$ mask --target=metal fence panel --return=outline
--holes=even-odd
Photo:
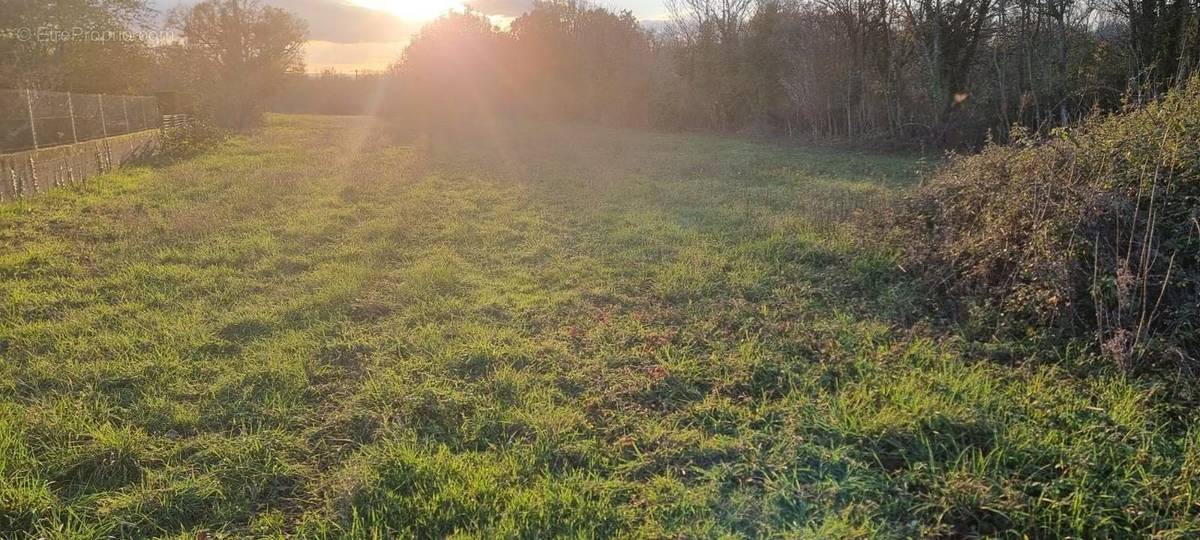
[[[142,107],[143,113],[148,120],[149,124],[156,128],[161,126],[161,122],[162,116],[159,110],[157,99],[152,97],[141,97],[140,100]]]
[[[125,101],[123,96],[115,96],[107,95],[103,97],[103,106],[102,108],[109,136],[127,133],[130,131],[125,112]]]
[[[28,148],[32,148],[34,144],[30,127],[28,106],[24,91],[12,90],[0,90],[0,151],[9,149],[14,150]]]
[[[0,153],[50,147],[136,132],[161,127],[162,120],[156,98],[147,96],[102,95],[26,90],[0,90]]]
[[[36,144],[40,147],[56,146],[75,142],[72,125],[72,117],[69,110],[68,94],[55,92],[38,92],[28,91],[28,97],[30,104]]]
[[[84,141],[106,137],[100,110],[100,95],[72,94],[72,107],[75,119],[75,131],[79,141]]]

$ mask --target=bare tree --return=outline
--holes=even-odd
[[[902,4],[908,25],[920,49],[932,103],[933,122],[943,137],[951,113],[970,98],[968,82],[980,45],[986,39],[993,13],[993,0],[904,0]]]
[[[1139,78],[1162,89],[1171,84],[1182,82],[1191,73],[1200,72],[1200,3],[1195,0],[1116,0],[1110,9],[1127,19],[1129,26],[1129,43],[1134,52]]]
[[[722,43],[735,43],[754,5],[753,0],[666,0],[665,4],[671,17],[672,24],[677,33],[691,43],[701,38],[705,26],[712,25],[717,29],[716,36]]]

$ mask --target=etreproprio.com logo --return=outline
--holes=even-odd
[[[102,30],[79,27],[65,28],[54,26],[40,26],[36,27],[27,27],[5,28],[0,29],[0,39],[11,40],[28,43],[95,43],[118,42],[141,42],[151,44],[163,43],[173,41],[175,36],[168,32],[159,30]]]

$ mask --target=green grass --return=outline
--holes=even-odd
[[[921,293],[908,283],[889,249],[846,224],[854,212],[875,211],[914,182],[915,159],[779,146],[740,139],[540,125],[441,140],[405,140],[387,126],[348,118],[273,117],[261,133],[232,140],[208,155],[156,169],[130,169],[0,210],[0,537],[226,537],[686,537],[1143,536],[1186,538],[1200,534],[1200,428],[1191,412],[1170,408],[1155,382],[1071,371],[1076,352],[1050,350],[1021,362],[1002,362],[920,317]]]

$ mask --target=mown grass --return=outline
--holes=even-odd
[[[1169,407],[1156,383],[1109,374],[1074,375],[1072,351],[1051,351],[1019,363],[985,359],[950,332],[922,323],[920,294],[896,268],[894,254],[845,223],[855,211],[870,211],[914,182],[914,159],[784,147],[738,139],[530,125],[443,140],[407,139],[385,125],[349,118],[273,117],[262,133],[233,140],[208,155],[158,169],[131,169],[30,202],[0,207],[0,536],[9,537],[307,537],[702,537],[1127,536],[1190,537],[1199,533],[1200,432],[1193,415]]]

